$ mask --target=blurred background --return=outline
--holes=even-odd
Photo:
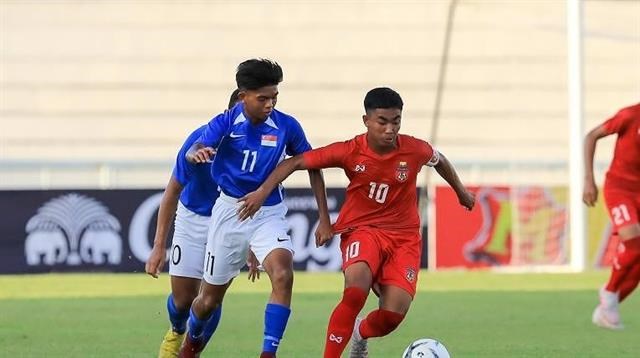
[[[29,219],[46,203],[73,193],[98,202],[119,223],[109,226],[125,243],[132,234],[129,223],[141,203],[162,189],[169,178],[177,150],[189,133],[225,108],[238,62],[254,57],[274,58],[285,70],[277,107],[299,118],[313,146],[321,146],[362,133],[363,95],[374,86],[389,86],[399,91],[405,102],[402,132],[430,141],[455,164],[464,182],[479,191],[484,201],[469,217],[460,214],[453,198],[436,175],[430,178],[434,206],[425,220],[435,266],[438,233],[458,244],[441,249],[456,252],[450,266],[471,266],[463,245],[479,240],[480,228],[506,220],[510,231],[483,235],[500,236],[501,263],[535,263],[532,258],[510,257],[518,246],[538,245],[541,264],[566,264],[568,259],[567,212],[569,157],[567,11],[565,2],[549,0],[493,1],[22,1],[0,1],[0,186],[3,212],[2,245],[2,253],[22,254]],[[638,102],[640,91],[640,1],[593,0],[583,2],[584,131],[604,121],[623,107]],[[598,265],[608,220],[602,206],[588,212],[589,266]],[[596,177],[601,184],[615,138],[609,137],[597,147]],[[338,211],[346,178],[339,170],[325,172],[328,186],[336,189],[334,211]],[[306,173],[294,175],[286,184],[295,195],[308,196]],[[69,255],[76,249],[85,229],[78,227],[76,236],[63,229]],[[35,267],[20,265],[6,271],[65,269],[59,254],[55,264]],[[150,208],[145,230],[152,236],[155,214]],[[297,201],[299,208],[313,221],[313,210]],[[449,229],[462,219],[468,233]],[[31,233],[46,227],[32,222]],[[44,262],[44,249],[33,262]],[[137,259],[144,261],[144,248]]]

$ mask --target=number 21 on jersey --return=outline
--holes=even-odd
[[[631,218],[627,207],[624,203],[620,205],[612,208],[611,211],[614,223],[617,225],[621,225],[626,222],[631,220]]]

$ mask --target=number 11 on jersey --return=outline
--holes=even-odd
[[[257,151],[243,150],[244,157],[241,169],[245,171],[253,172],[256,162],[257,156]],[[247,166],[248,164],[248,168],[247,170]]]

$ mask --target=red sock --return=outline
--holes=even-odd
[[[359,332],[362,338],[379,337],[385,336],[394,330],[402,321],[404,317],[402,314],[386,310],[379,309],[371,312],[360,324]]]
[[[615,258],[612,266],[612,270],[610,278],[606,286],[606,290],[610,292],[618,292],[635,264],[640,262],[640,237],[635,237],[631,239],[621,241],[619,251]]]
[[[276,358],[276,354],[273,352],[262,352],[260,356],[260,358]]]
[[[633,292],[640,282],[640,262],[637,262],[632,268],[629,272],[625,279],[620,286],[619,291],[619,302],[621,302],[628,296]]]
[[[344,290],[342,300],[333,311],[329,321],[325,343],[324,358],[339,358],[344,350],[352,334],[356,317],[366,302],[368,292],[356,287],[349,287]]]

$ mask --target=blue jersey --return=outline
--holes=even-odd
[[[206,129],[206,124],[191,133],[184,143],[177,156],[175,165],[173,171],[173,176],[183,187],[179,200],[186,208],[195,213],[204,216],[210,216],[212,208],[219,195],[219,192],[216,184],[211,176],[211,164],[192,164],[186,160],[186,153]]]
[[[216,148],[217,152],[213,161],[212,170],[212,175],[222,191],[228,196],[239,198],[257,189],[275,168],[287,155],[292,156],[303,153],[311,149],[303,130],[298,121],[293,117],[274,109],[267,120],[257,125],[253,125],[249,119],[243,114],[244,105],[240,103],[230,110],[218,115],[209,122],[202,136],[196,141],[206,146]],[[280,203],[283,199],[282,187],[278,186],[267,198],[264,205],[270,206]]]

